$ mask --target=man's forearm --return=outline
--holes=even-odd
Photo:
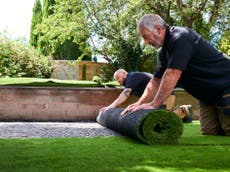
[[[164,74],[161,81],[159,88],[152,102],[152,106],[155,108],[157,108],[163,104],[163,103],[172,92],[176,85],[182,73],[182,70],[176,69],[167,69]]]
[[[130,95],[132,90],[129,88],[125,88],[121,93],[117,99],[115,100],[114,101],[114,102],[109,105],[110,108],[114,108],[118,106],[127,100],[127,99]]]
[[[161,80],[157,78],[152,78],[149,82],[143,94],[138,101],[139,104],[148,103],[146,102],[151,102],[156,94],[158,89],[159,89],[160,82]]]

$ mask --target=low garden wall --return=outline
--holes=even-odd
[[[122,90],[121,88],[103,88],[65,87],[52,87],[18,86],[0,86],[0,121],[68,121],[91,120],[95,120],[98,113],[99,109],[112,103],[118,96]],[[194,114],[193,119],[199,119],[199,110],[198,101],[183,90],[175,90],[174,94],[176,97],[174,106],[176,107],[181,105],[190,104],[193,106],[193,110]],[[130,104],[136,101],[139,98],[132,96],[124,103],[119,107],[125,107]]]
[[[122,89],[116,88],[80,88],[58,87],[42,87],[0,86],[0,121],[67,121],[90,120],[95,120],[96,117],[100,108],[108,105],[121,93]],[[130,100],[136,100],[136,97],[131,97]],[[132,102],[128,101],[124,105],[124,106]]]

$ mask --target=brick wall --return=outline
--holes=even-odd
[[[59,87],[30,87],[0,86],[0,121],[68,121],[91,120],[95,120],[97,115],[100,108],[108,105],[112,103],[118,96],[121,93],[122,89],[116,88],[79,88]],[[187,93],[181,90],[178,90],[173,93],[176,97],[174,107],[187,104],[191,104],[193,107],[194,115],[194,119],[199,119],[199,108],[198,101]],[[125,107],[130,104],[137,101],[138,97],[132,96],[120,107]],[[171,104],[169,100],[167,104]]]
[[[96,117],[100,108],[109,105],[120,93],[123,89],[113,88],[74,88],[36,87],[0,87],[0,121],[62,121],[92,120],[95,120]]]

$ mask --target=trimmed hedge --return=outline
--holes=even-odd
[[[49,78],[51,75],[53,68],[51,65],[50,61],[50,57],[42,56],[44,55],[39,54],[34,48],[30,47],[19,41],[14,40],[14,41],[11,40],[5,36],[0,34],[0,77],[32,77],[45,78]]]

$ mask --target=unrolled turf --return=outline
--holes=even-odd
[[[97,117],[97,122],[101,125],[116,131],[124,135],[132,137],[141,141],[147,144],[173,144],[177,143],[183,132],[183,124],[181,120],[174,112],[166,110],[141,110],[131,113],[127,112],[124,116],[120,116],[120,113],[125,109],[121,108],[113,108],[101,113]]]

